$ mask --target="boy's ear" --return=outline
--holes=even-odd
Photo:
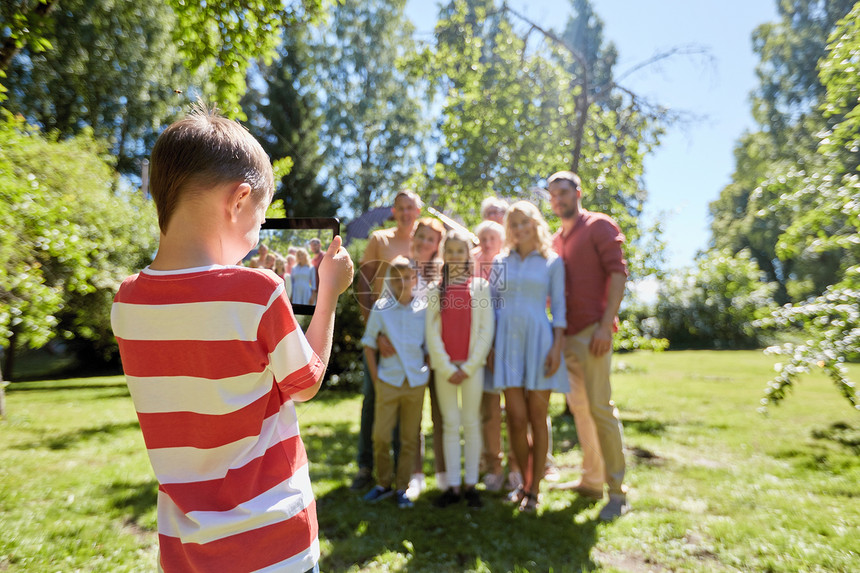
[[[249,205],[251,201],[251,193],[252,189],[248,183],[243,182],[230,187],[227,197],[227,205],[231,218],[235,220],[241,210]]]

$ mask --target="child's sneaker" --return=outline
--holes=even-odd
[[[421,493],[426,487],[425,477],[423,473],[416,473],[412,475],[406,490],[406,496],[413,501],[417,499]]]
[[[478,509],[484,506],[480,498],[480,494],[474,486],[466,489],[464,493],[464,497],[468,507],[474,509]]]
[[[455,492],[453,488],[448,488],[438,497],[434,500],[433,505],[439,508],[444,508],[457,503],[460,501],[460,493]]]
[[[384,486],[377,485],[368,492],[363,498],[366,502],[376,502],[389,497],[394,494],[394,490],[390,487],[385,488]]]
[[[406,496],[406,491],[402,490],[397,490],[395,494],[395,501],[398,507],[402,509],[414,507],[414,503]]]

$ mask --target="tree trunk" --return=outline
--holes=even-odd
[[[588,115],[588,109],[590,105],[588,94],[589,86],[587,72],[583,74],[581,85],[582,90],[580,94],[576,99],[576,121],[574,127],[573,137],[574,143],[573,155],[571,163],[571,171],[578,174],[583,144],[585,126]]]
[[[5,387],[9,384],[3,380],[2,368],[0,371],[0,419],[4,419],[6,414],[5,393]]]
[[[15,361],[17,334],[18,334],[16,328],[12,327],[5,358],[5,363],[2,368],[2,371],[11,378],[13,376]]]
[[[364,183],[358,191],[360,198],[360,203],[361,213],[365,213],[370,210],[371,196],[373,190]],[[365,169],[369,170],[371,167],[371,145],[372,143],[368,137],[365,142],[364,158],[363,160],[362,171],[366,173]],[[367,182],[368,178],[366,176],[361,178],[362,182]]]

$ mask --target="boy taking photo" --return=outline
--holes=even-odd
[[[118,341],[122,362],[147,449],[158,483],[159,566],[162,571],[265,571],[302,572],[318,569],[319,547],[315,504],[309,478],[307,455],[300,436],[294,403],[311,399],[318,392],[330,353],[336,301],[352,281],[352,262],[335,236],[320,266],[320,284],[316,310],[305,335],[296,323],[282,280],[269,270],[237,266],[257,242],[274,189],[272,166],[261,146],[242,126],[198,105],[187,117],[172,124],[159,137],[151,153],[151,193],[156,206],[161,233],[157,256],[147,268],[123,281],[112,307],[112,326]]]

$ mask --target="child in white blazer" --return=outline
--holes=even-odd
[[[426,321],[426,343],[435,377],[434,382],[443,420],[443,438],[448,487],[434,503],[438,507],[445,507],[457,502],[464,496],[470,507],[477,508],[483,504],[475,487],[478,481],[481,450],[481,402],[483,391],[483,372],[486,359],[492,345],[494,330],[494,314],[489,284],[484,278],[472,276],[471,240],[461,233],[448,231],[442,249],[444,262],[441,282],[429,291]],[[461,479],[461,457],[460,428],[462,424],[464,435],[464,455],[465,479]],[[464,480],[466,488],[460,488]]]

